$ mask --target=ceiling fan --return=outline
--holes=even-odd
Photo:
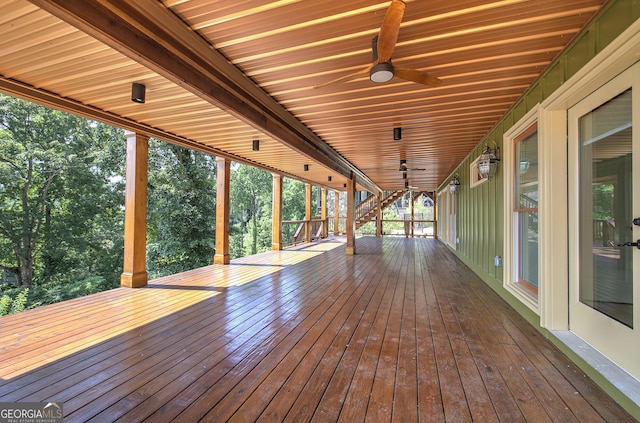
[[[414,190],[418,190],[421,188],[412,185],[408,182],[410,181],[405,181],[404,189]]]
[[[400,162],[400,166],[398,170],[398,171],[402,172],[406,172],[410,170],[415,171],[424,171],[427,169],[423,168],[408,168],[406,161],[406,159],[401,159]]]
[[[398,37],[401,22],[404,14],[405,4],[403,0],[392,0],[383,20],[379,33],[373,40],[372,44],[373,56],[372,63],[364,69],[341,77],[313,87],[320,88],[333,83],[346,81],[369,74],[370,80],[377,83],[387,82],[396,76],[402,79],[433,87],[439,85],[443,82],[438,78],[420,70],[395,66],[391,62],[391,57],[394,51]]]

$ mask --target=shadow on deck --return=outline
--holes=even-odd
[[[66,421],[228,421],[392,421],[506,421],[561,422],[634,421],[625,412],[435,239],[358,238],[358,255],[346,256],[342,240],[334,239],[239,259],[226,266],[211,266],[151,281],[148,287],[134,290],[121,288],[0,318],[0,401],[63,401]]]

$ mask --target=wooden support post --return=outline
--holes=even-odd
[[[214,259],[214,264],[230,264],[229,245],[229,231],[230,209],[229,199],[230,183],[230,160],[220,157],[216,157],[217,171],[216,214],[216,247]]]
[[[272,209],[272,250],[282,250],[282,203],[283,185],[282,176],[274,173],[273,175],[273,186]]]
[[[433,218],[434,222],[433,223],[434,239],[438,239],[438,224],[437,217],[437,194],[434,190],[432,197],[433,202],[434,206],[433,211]]]
[[[377,197],[377,209],[376,230],[376,237],[382,237],[383,233],[382,214],[383,216],[382,203],[384,194],[383,193],[379,193]]]
[[[347,205],[346,228],[346,255],[356,255],[355,234],[356,225],[355,218],[355,197],[356,193],[355,186],[355,178],[353,177],[347,180]]]
[[[312,185],[306,182],[305,187],[305,222],[306,220],[305,227],[305,242],[311,242],[311,230],[312,208]]]
[[[327,238],[328,234],[327,208],[327,189],[325,188],[321,188],[321,216],[323,228],[322,233],[322,238]]]
[[[410,193],[411,207],[411,220],[410,235],[413,239],[414,235],[414,231],[415,205],[415,200],[413,192]]]
[[[147,285],[148,277],[146,270],[146,228],[147,206],[148,158],[148,137],[133,132],[125,131],[127,141],[126,154],[126,174],[124,240],[124,261],[123,272],[121,276],[121,287],[135,288]]]
[[[338,191],[334,191],[334,235],[339,235],[340,202],[340,192]]]

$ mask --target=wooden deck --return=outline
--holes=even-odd
[[[345,256],[343,241],[336,239],[235,260],[229,266],[212,266],[153,281],[146,289],[119,289],[0,318],[0,401],[63,401],[66,421],[127,422],[147,421],[324,422],[440,422],[521,422],[618,422],[635,421],[438,242],[432,239],[362,238],[357,240],[357,256]]]

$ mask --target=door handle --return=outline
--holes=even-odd
[[[638,248],[639,250],[640,248],[640,240],[639,240],[635,242],[628,242],[620,244],[616,244],[620,247],[627,246],[633,246]]]

